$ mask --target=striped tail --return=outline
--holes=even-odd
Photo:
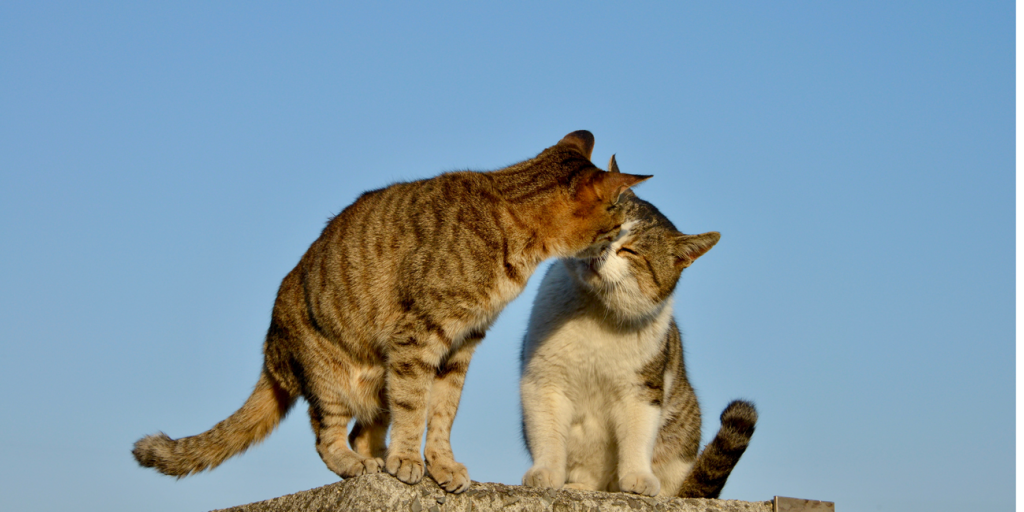
[[[691,471],[682,484],[678,495],[682,497],[705,498],[717,498],[724,486],[728,477],[747,447],[755,428],[757,413],[753,403],[737,400],[730,403],[721,415],[721,427],[715,438],[707,445],[698,457]]]
[[[216,467],[228,458],[242,452],[267,437],[279,423],[297,399],[278,385],[263,371],[253,392],[242,407],[229,417],[202,434],[175,440],[162,433],[145,437],[136,442],[132,453],[139,464],[145,467],[151,467],[164,474],[180,478],[198,472]]]

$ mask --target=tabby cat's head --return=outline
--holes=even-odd
[[[656,314],[672,293],[683,270],[717,243],[721,237],[718,232],[689,235],[679,232],[670,221],[652,205],[627,191],[621,199],[626,220],[620,233],[607,247],[598,252],[585,253],[563,261],[574,278],[603,302],[608,309],[627,319],[639,319]],[[609,172],[618,172],[614,156],[609,165]]]
[[[538,230],[546,242],[551,244],[549,256],[563,257],[582,254],[595,254],[617,237],[625,217],[624,195],[630,187],[652,177],[604,171],[593,165],[590,159],[595,140],[590,132],[581,130],[568,134],[557,144],[547,149],[530,162],[546,170],[544,180],[524,185],[519,189],[536,199],[529,208]]]

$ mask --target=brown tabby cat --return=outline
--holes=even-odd
[[[328,468],[344,478],[385,470],[404,482],[417,483],[423,476],[424,464],[420,449],[426,427],[426,470],[446,491],[463,492],[471,484],[466,468],[454,460],[449,436],[471,354],[503,307],[520,293],[540,262],[551,257],[567,257],[616,238],[624,216],[618,198],[627,188],[650,177],[603,172],[590,162],[594,136],[578,130],[531,159],[494,172],[455,172],[368,192],[330,221],[322,233],[280,285],[264,347],[265,363],[252,395],[240,409],[205,433],[175,440],[162,433],[138,440],[132,452],[138,462],[166,474],[181,477],[214,467],[269,435],[300,395],[307,400],[318,452]],[[384,445],[389,424],[392,428],[390,448]],[[346,426],[354,417],[355,424],[350,434]]]

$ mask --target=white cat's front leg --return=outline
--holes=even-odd
[[[526,439],[534,464],[523,476],[523,485],[534,487],[561,488],[566,481],[567,453],[566,442],[572,416],[572,403],[561,390],[552,386],[550,382],[544,383],[525,375],[521,382],[524,438]]]
[[[615,433],[618,443],[618,486],[620,490],[654,497],[660,490],[660,482],[652,470],[653,452],[658,430],[661,409],[644,400],[639,400],[634,397],[628,397],[612,412],[615,423]]]

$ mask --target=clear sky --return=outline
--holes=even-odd
[[[213,471],[178,481],[138,467],[129,453],[134,440],[162,429],[173,437],[199,434],[238,408],[254,386],[261,366],[261,345],[278,285],[331,217],[366,190],[457,169],[495,169],[532,156],[573,130],[590,129],[596,136],[595,163],[603,167],[614,152],[623,172],[655,175],[636,190],[687,232],[721,231],[722,242],[686,271],[675,295],[690,376],[703,408],[705,441],[718,429],[718,414],[733,397],[755,400],[761,415],[755,436],[722,494],[726,499],[765,500],[777,495],[837,501],[840,510],[915,511],[1007,510],[1014,504],[1014,101],[1014,4],[1010,2],[575,2],[340,3],[188,2],[7,2],[0,4],[0,382],[0,492],[5,510],[210,510],[274,497],[338,481],[319,460],[302,402],[268,441]],[[539,274],[494,326],[472,362],[453,436],[454,450],[475,480],[518,483],[530,463],[518,435],[518,350]]]

